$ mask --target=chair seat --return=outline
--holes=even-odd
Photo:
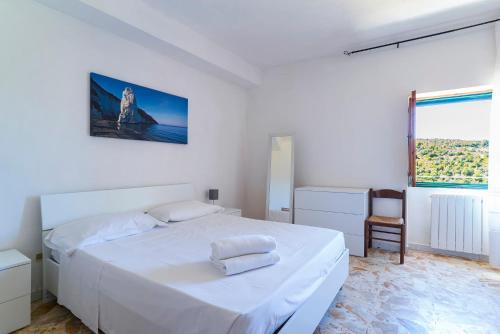
[[[390,217],[373,215],[368,218],[367,221],[374,224],[381,225],[403,225],[404,222],[402,218],[394,217]]]

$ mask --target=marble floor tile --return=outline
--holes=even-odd
[[[413,251],[408,252],[404,265],[398,265],[399,254],[371,249],[368,258],[351,257],[349,278],[317,328],[314,334],[349,333],[372,333],[397,334],[443,333],[500,334],[500,271],[483,262]],[[32,305],[32,324],[16,333],[57,333],[86,334],[91,332],[65,308],[53,303],[43,304],[35,301]]]
[[[408,252],[403,266],[398,264],[398,254],[377,250],[371,250],[368,258],[350,257],[350,277],[316,330],[315,334],[346,333],[454,333],[500,333],[500,270],[492,268],[486,263],[459,258],[412,251]]]

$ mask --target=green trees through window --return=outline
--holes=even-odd
[[[416,167],[417,183],[446,183],[469,184],[488,184],[488,152],[489,144],[488,140],[468,140],[446,139],[416,139]]]

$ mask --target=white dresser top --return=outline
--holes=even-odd
[[[12,250],[0,251],[0,271],[19,266],[27,264],[28,264],[32,261],[30,259],[18,251],[14,249],[10,249]]]
[[[364,194],[369,192],[369,188],[357,188],[335,187],[329,187],[309,186],[304,186],[306,187],[301,187],[294,189],[297,191],[308,191],[325,192],[346,193]]]

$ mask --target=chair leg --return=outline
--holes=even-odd
[[[406,229],[404,224],[401,228],[400,237],[401,237],[400,244],[400,264],[404,264],[404,258],[406,250]]]
[[[369,225],[367,221],[365,221],[364,232],[364,257],[367,257],[368,253],[368,246],[370,237],[369,232]]]
[[[371,225],[369,225],[369,235],[368,244],[368,248],[372,248],[372,244],[373,240],[372,242],[373,232],[373,226]]]

